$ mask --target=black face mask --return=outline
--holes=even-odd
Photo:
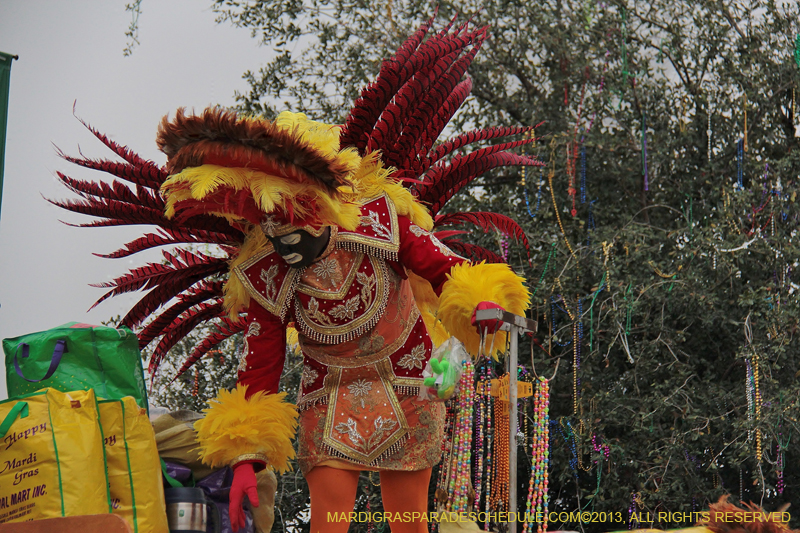
[[[277,252],[291,268],[303,268],[308,266],[324,251],[328,244],[330,236],[330,228],[328,227],[319,237],[315,237],[304,230],[299,230],[281,237],[267,237]]]

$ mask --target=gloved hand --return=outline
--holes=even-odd
[[[496,303],[491,301],[485,301],[478,303],[473,312],[471,319],[471,324],[476,327],[479,334],[482,334],[484,328],[488,328],[488,333],[494,333],[499,329],[502,324],[502,322],[498,320],[487,320],[479,322],[476,319],[476,315],[477,311],[489,309],[499,309],[505,311],[503,307]]]
[[[229,514],[232,530],[235,532],[246,526],[246,518],[243,507],[243,501],[245,493],[249,499],[252,506],[258,507],[259,503],[257,491],[257,485],[254,468],[252,462],[242,462],[235,465],[233,469],[234,475],[230,491]]]

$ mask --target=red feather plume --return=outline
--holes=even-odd
[[[485,261],[489,263],[505,263],[505,260],[499,255],[480,246],[452,239],[447,239],[444,243],[455,253],[472,261],[476,262]]]
[[[458,225],[466,223],[472,223],[479,226],[486,232],[494,230],[522,242],[530,259],[530,249],[528,240],[523,230],[516,221],[505,215],[491,212],[468,212],[464,213],[455,213],[436,216],[434,227],[440,227],[444,225]]]
[[[174,378],[178,377],[192,366],[215,346],[233,335],[242,332],[245,328],[247,323],[245,319],[241,319],[237,321],[229,320],[231,319],[222,316],[216,324],[217,331],[206,336],[194,349],[190,355],[186,360]]]
[[[190,332],[201,323],[219,317],[224,314],[223,305],[220,301],[216,303],[203,303],[193,308],[188,310],[175,320],[165,332],[163,337],[156,347],[151,357],[148,368],[152,376],[155,375],[162,360],[169,350]]]

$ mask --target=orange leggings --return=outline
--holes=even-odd
[[[360,472],[353,470],[344,470],[323,466],[314,467],[305,477],[309,486],[311,502],[311,533],[346,533],[350,525],[349,521],[328,521],[328,513],[335,513],[339,516],[350,513],[354,508]],[[427,499],[431,468],[419,471],[380,471],[381,491],[384,510],[391,513],[418,513],[416,517],[427,512]],[[391,533],[428,533],[427,522],[418,519],[412,522],[390,522]]]

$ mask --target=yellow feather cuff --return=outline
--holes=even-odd
[[[258,392],[246,399],[247,386],[240,385],[232,391],[222,390],[216,399],[209,401],[209,408],[204,410],[206,416],[194,424],[201,449],[201,456],[204,463],[214,467],[231,465],[241,456],[248,454],[263,454],[267,459],[270,466],[281,473],[290,470],[289,460],[295,456],[292,443],[297,425],[298,414],[295,406],[284,401],[286,393],[272,394]]]
[[[517,275],[505,264],[487,264],[484,262],[477,264],[462,263],[453,267],[443,287],[440,298],[437,316],[448,331],[462,342],[470,354],[477,355],[479,350],[480,338],[475,328],[471,323],[472,314],[477,304],[483,301],[495,302],[511,313],[523,316],[530,303],[530,297],[523,278]],[[494,340],[495,351],[501,350],[505,346],[506,332],[500,332]],[[487,346],[492,343],[490,338]]]

